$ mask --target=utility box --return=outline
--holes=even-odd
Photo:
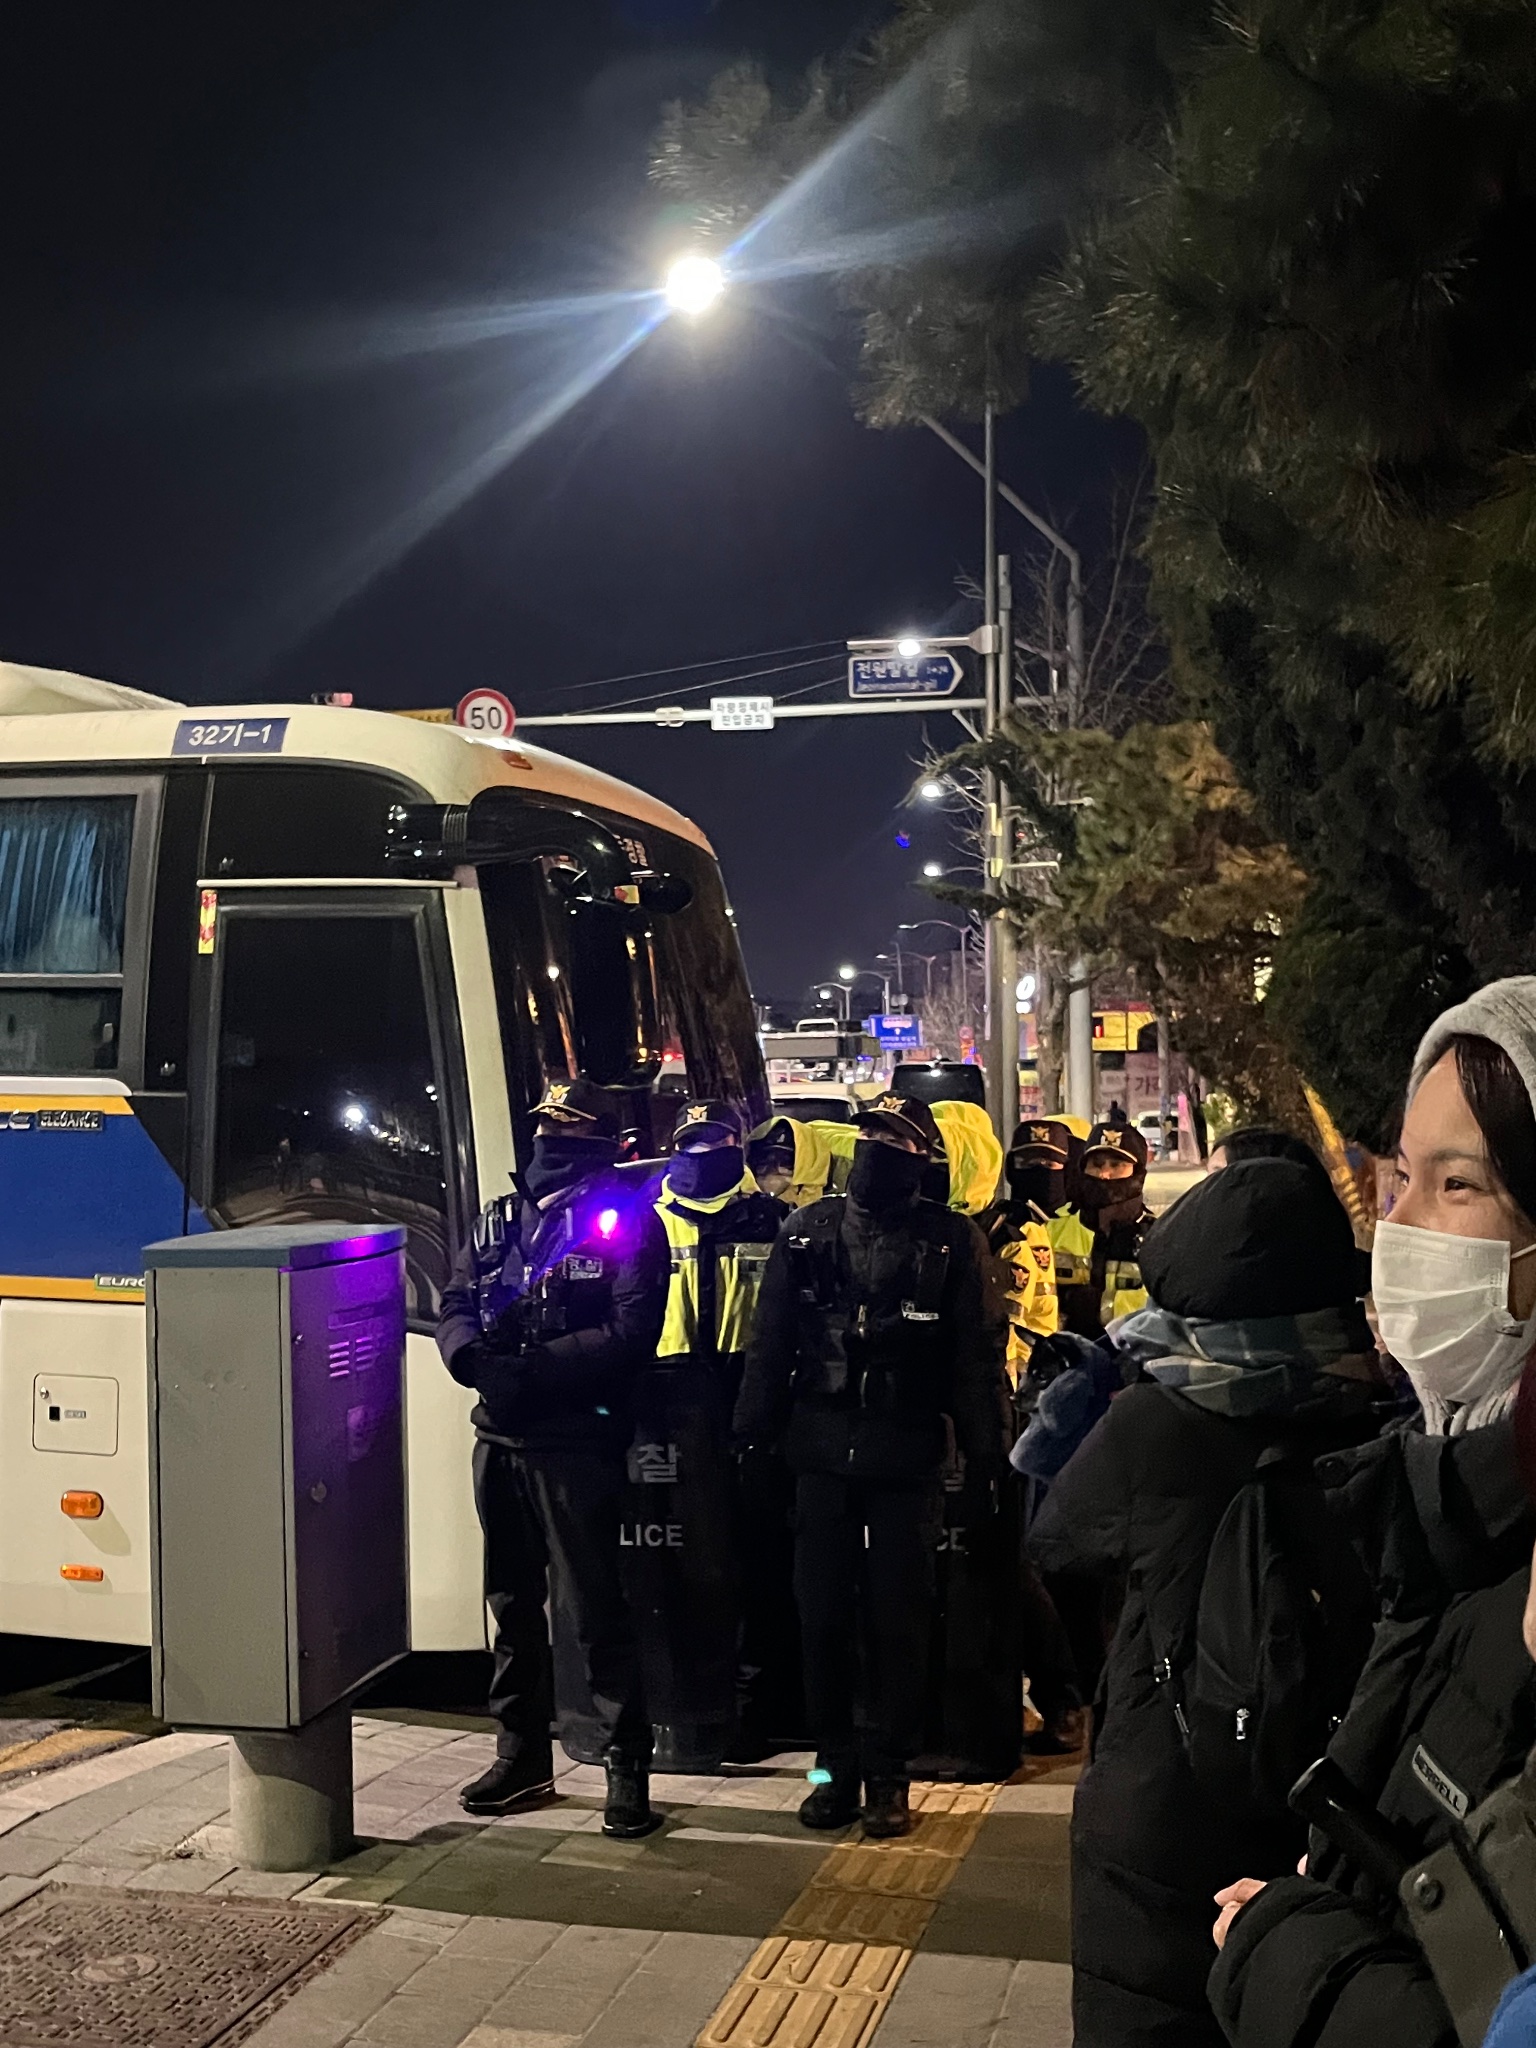
[[[147,1247],[154,1711],[174,1726],[263,1731],[300,1730],[409,1650],[403,1404],[405,1313],[403,1228],[335,1222],[237,1228],[169,1240]]]

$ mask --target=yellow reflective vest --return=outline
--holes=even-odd
[[[1009,1315],[1008,1370],[1016,1384],[1025,1369],[1035,1338],[1056,1334],[1059,1320],[1050,1225],[1042,1215],[1018,1223],[1002,1207],[987,1234]]]
[[[1076,1210],[1064,1208],[1049,1222],[1048,1231],[1054,1254],[1054,1279],[1058,1299],[1067,1288],[1086,1288],[1093,1287],[1095,1254],[1098,1247],[1095,1233]],[[1101,1326],[1145,1307],[1148,1299],[1137,1260],[1121,1257],[1105,1260],[1097,1303],[1097,1319]]]
[[[655,1205],[670,1246],[671,1266],[663,1330],[657,1354],[661,1360],[745,1353],[753,1331],[762,1279],[783,1208],[761,1194],[749,1171],[740,1184],[725,1195],[707,1200],[686,1199],[671,1193],[665,1180]],[[701,1232],[700,1218],[721,1218],[735,1204],[743,1210],[740,1219],[726,1218],[726,1229],[717,1232]],[[742,1239],[730,1234],[730,1224],[735,1221],[767,1235]],[[713,1327],[703,1344],[700,1340],[706,1302],[713,1300]],[[701,1246],[713,1253],[713,1273],[701,1272]]]

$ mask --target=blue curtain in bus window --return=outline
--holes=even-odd
[[[122,972],[124,921],[134,808],[133,796],[92,798],[0,799],[0,974],[114,974]]]

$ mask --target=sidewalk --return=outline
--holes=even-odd
[[[104,1984],[142,1973],[141,1999],[174,1998],[174,1894],[201,1896],[186,1943],[219,1921],[264,1923],[238,1900],[360,1906],[370,1916],[296,1977],[301,1986],[262,2022],[215,2038],[277,2048],[692,2048],[705,2029],[714,2048],[1069,2048],[1065,1840],[1075,1768],[1041,1768],[1002,1788],[930,1787],[917,1800],[922,1819],[909,1842],[877,1846],[809,1836],[794,1820],[808,1758],[783,1757],[758,1772],[654,1781],[669,1826],[640,1844],[612,1843],[599,1833],[602,1772],[567,1764],[554,1806],[482,1825],[462,1813],[455,1792],[492,1758],[493,1737],[403,1717],[355,1722],[358,1852],[320,1878],[241,1871],[230,1856],[225,1739],[177,1733],[0,1789],[0,1971],[6,1967],[7,1932],[59,1897],[45,1886],[109,1887],[114,1899],[161,1895],[138,1933],[113,1936],[121,1949],[73,1972]],[[287,1913],[286,1937],[331,1936],[334,1912]],[[138,2023],[123,2042],[162,2039]]]

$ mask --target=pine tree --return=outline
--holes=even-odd
[[[1268,1013],[1346,1130],[1380,1144],[1414,1039],[1436,1009],[1482,979],[1536,965],[1536,530],[1536,5],[1526,0],[1079,0],[908,0],[867,54],[782,103],[743,70],[723,82],[707,116],[675,110],[657,165],[675,198],[729,191],[714,228],[731,233],[838,138],[838,193],[861,208],[856,225],[950,221],[952,233],[886,241],[842,281],[864,324],[864,414],[878,424],[1022,399],[1032,353],[1069,361],[1091,403],[1142,424],[1156,465],[1157,509],[1145,546],[1184,699],[1258,799],[1261,817],[1312,879],[1310,896],[1276,950]]]

